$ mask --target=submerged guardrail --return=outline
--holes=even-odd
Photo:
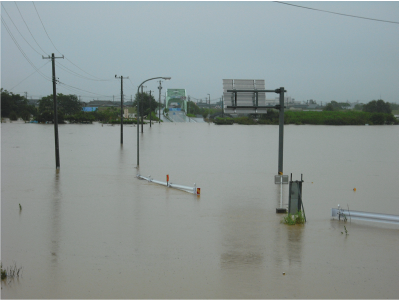
[[[176,184],[174,184],[171,182],[169,182],[169,175],[166,175],[167,179],[167,181],[165,182],[154,180],[150,175],[147,177],[137,174],[137,177],[140,179],[147,180],[147,181],[162,185],[164,185],[164,186],[177,189],[187,192],[197,195],[200,195],[200,188],[198,188],[196,187],[196,183],[194,183],[194,187],[190,187]]]
[[[351,219],[355,219],[367,221],[381,222],[395,224],[399,225],[399,217],[398,215],[394,215],[377,213],[373,213],[357,211],[346,210],[341,208],[339,204],[337,208],[332,208],[331,210],[331,214],[332,218],[337,216],[340,221],[341,218],[346,220]]]

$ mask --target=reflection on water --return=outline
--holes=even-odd
[[[262,236],[262,228],[255,218],[247,218],[250,216],[256,216],[258,212],[248,208],[236,209],[229,208],[224,214],[223,223],[221,227],[223,234],[223,239],[222,244],[224,250],[220,257],[221,269],[240,269],[247,268],[252,269],[261,266],[263,259],[264,248],[265,246]]]
[[[279,223],[284,216],[276,213],[276,207],[287,207],[288,185],[273,184],[277,168],[278,126],[216,126],[208,124],[156,124],[140,135],[141,174],[163,181],[168,173],[172,182],[189,186],[195,182],[201,189],[201,197],[136,179],[136,127],[126,126],[124,144],[120,144],[120,126],[82,125],[59,126],[61,171],[55,172],[53,130],[52,126],[7,123],[2,126],[2,240],[1,249],[3,266],[11,265],[13,261],[23,268],[23,278],[2,283],[2,298],[398,298],[399,264],[398,227],[358,222],[345,223],[350,236],[341,235],[344,224],[330,218],[330,208],[349,205],[350,209],[386,213],[398,212],[398,126],[367,127],[287,126],[285,130],[284,170],[297,179],[304,173],[303,200],[307,215],[307,224],[290,226]],[[310,149],[310,145],[317,145],[318,150]]]

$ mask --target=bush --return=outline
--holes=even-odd
[[[245,125],[254,125],[258,123],[253,119],[248,117],[237,117],[233,119],[234,121],[234,123]]]
[[[234,123],[234,119],[232,118],[224,118],[218,117],[214,119],[213,122],[218,125],[232,125]]]
[[[305,219],[304,214],[302,211],[298,211],[297,213],[293,215],[289,213],[287,214],[289,215],[285,216],[281,222],[285,224],[292,225],[299,224],[303,224],[305,223]]]

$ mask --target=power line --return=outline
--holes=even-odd
[[[54,47],[62,56],[61,52],[56,48],[56,47],[49,36],[47,32],[41,19],[39,14],[33,1],[32,2],[33,4],[38,16],[41,23],[47,36]]]
[[[95,78],[100,81],[113,81],[110,79],[101,79],[85,71],[71,61],[66,57],[65,58],[66,60],[79,69],[85,73]]]
[[[16,6],[18,11],[19,11],[20,15],[26,26],[29,32],[36,43],[43,52],[44,53],[46,53],[46,51],[41,48],[41,47],[36,40],[30,30],[29,27],[25,21],[23,17],[21,12],[20,11],[16,2],[14,0],[14,2]]]
[[[37,72],[36,70],[28,76],[17,84],[10,89],[10,91],[13,90],[13,89],[24,81]],[[41,69],[49,63],[51,62],[49,61],[47,62],[42,66],[37,70],[40,70]]]
[[[85,79],[95,81],[112,81],[110,80],[94,79],[81,75],[78,73],[70,69],[58,62],[56,63],[58,64],[60,68],[69,73],[75,76]]]
[[[40,53],[27,41],[19,30],[18,28],[13,21],[11,17],[5,8],[3,4],[3,2],[1,5],[11,21],[21,36],[25,41],[34,51],[40,55],[42,55],[42,53]]]
[[[32,67],[45,79],[49,81],[51,81],[51,78],[48,77],[41,72],[39,70],[30,60],[27,56],[22,49],[8,27],[3,17],[1,15],[1,20],[4,26],[15,44],[21,53]]]
[[[50,41],[56,50],[61,54],[61,53],[54,44],[51,39],[47,31],[35,5],[33,1],[32,2],[35,8],[37,14],[45,32]],[[111,79],[109,80],[104,80],[97,77],[85,71],[75,64],[70,60],[66,57],[65,58],[66,60],[79,69],[88,75],[95,78],[100,81],[111,81]]]
[[[323,12],[340,15],[350,17],[363,19],[375,21],[384,22],[390,23],[399,24],[399,22],[390,21],[378,19],[371,18],[358,16],[340,13],[324,10],[317,9],[303,6],[287,3],[286,2],[274,1],[275,2],[281,4],[289,5],[292,6],[307,9]]]
[[[85,90],[69,85],[59,81],[59,84],[64,86],[67,90],[68,88],[70,89],[72,88],[73,89],[81,91],[92,94],[104,97],[111,97],[109,96],[103,95],[96,93]]]

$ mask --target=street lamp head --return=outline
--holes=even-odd
[[[162,79],[166,80],[167,81],[171,79],[171,77],[163,77]]]

